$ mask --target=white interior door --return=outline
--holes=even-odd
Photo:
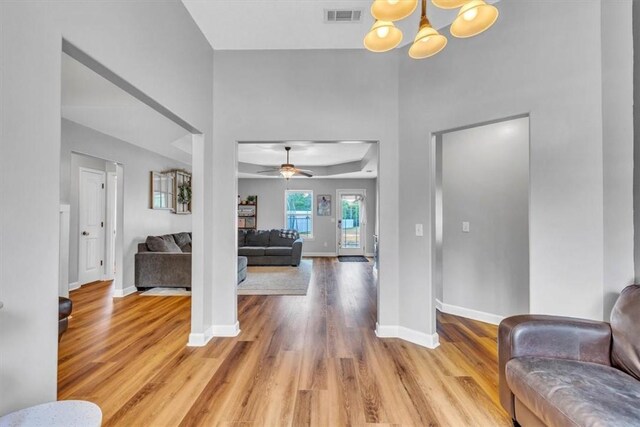
[[[79,247],[79,271],[78,276],[80,284],[84,284],[103,279],[104,273],[105,231],[105,172],[84,168],[80,168],[79,191]]]
[[[365,240],[366,218],[364,206],[365,194],[365,190],[337,190],[337,207],[336,211],[337,217],[338,237],[337,241],[338,246],[337,251],[339,256],[354,256],[359,255],[364,256],[365,252]]]
[[[106,250],[105,257],[105,280],[114,280],[116,272],[116,263],[115,259],[117,226],[117,189],[118,185],[116,172],[107,172],[106,199],[105,236],[106,240],[105,245]]]

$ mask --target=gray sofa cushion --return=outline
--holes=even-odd
[[[192,251],[192,246],[191,242],[188,243],[180,247],[181,251],[184,253],[191,253]]]
[[[265,254],[265,247],[249,246],[245,246],[238,249],[238,255],[242,256],[251,257],[260,256],[264,256]]]
[[[264,247],[269,246],[269,240],[270,232],[262,230],[256,230],[254,231],[252,230],[247,232],[245,240],[245,246],[255,246]]]
[[[182,252],[179,246],[176,244],[172,235],[164,235],[162,236],[148,236],[146,240],[146,244],[150,252]]]
[[[280,231],[275,229],[274,229],[269,232],[269,246],[286,247],[291,247],[295,239],[284,238],[280,236]]]
[[[637,426],[640,418],[640,382],[616,368],[599,364],[570,360],[535,357],[521,357],[510,360],[506,366],[506,376],[508,385],[518,399],[547,425],[613,426]]]
[[[265,255],[268,256],[291,256],[292,252],[292,248],[291,246],[287,247],[271,246],[265,248]]]
[[[245,240],[246,234],[245,230],[238,230],[238,247],[242,247],[245,246]]]

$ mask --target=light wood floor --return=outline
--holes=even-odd
[[[245,426],[314,425],[318,426],[377,425],[509,426],[511,422],[498,403],[496,360],[496,327],[443,314],[439,315],[440,348],[431,351],[398,339],[379,339],[375,337],[375,290],[370,263],[341,263],[334,259],[316,258],[308,296],[243,296],[239,298],[239,318],[242,331],[237,338],[215,338],[204,348],[185,347],[189,331],[190,301],[189,297],[144,297],[135,295],[112,300],[110,283],[102,282],[84,287],[72,293],[74,309],[69,329],[62,339],[59,355],[59,399],[90,399],[103,409],[104,425],[133,426]]]

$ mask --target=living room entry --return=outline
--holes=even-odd
[[[238,291],[239,295],[306,295],[316,258],[336,258],[342,261],[357,261],[375,264],[375,245],[377,230],[377,172],[378,168],[377,143],[373,141],[247,141],[238,143]]]

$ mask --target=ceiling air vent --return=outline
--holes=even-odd
[[[325,22],[360,22],[362,14],[362,10],[358,9],[350,10],[337,10],[333,9],[331,10],[325,10]]]

